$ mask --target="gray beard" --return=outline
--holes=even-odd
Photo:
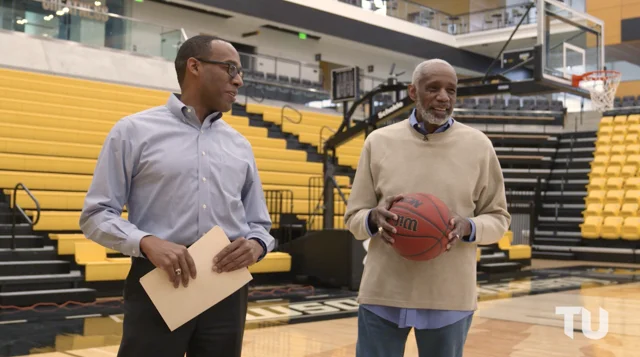
[[[419,114],[422,119],[428,124],[436,125],[439,126],[443,125],[448,121],[449,117],[450,116],[448,116],[443,119],[438,118],[436,117],[431,113],[422,107],[420,103],[416,103],[416,110]]]

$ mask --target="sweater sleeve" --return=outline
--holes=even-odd
[[[371,170],[370,140],[366,140],[361,154],[349,197],[344,218],[346,228],[359,240],[365,240],[371,237],[367,227],[367,220],[369,211],[378,205],[378,198],[375,191],[374,182]]]
[[[481,168],[482,172],[481,181],[484,185],[480,193],[479,198],[476,204],[475,215],[471,220],[475,223],[476,229],[475,241],[480,245],[487,245],[497,243],[503,236],[510,227],[511,217],[507,209],[507,204],[504,179],[498,157],[491,143],[488,150],[488,157],[485,163],[485,167]]]

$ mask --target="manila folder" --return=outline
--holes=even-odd
[[[195,263],[197,275],[195,280],[190,278],[187,289],[181,284],[177,290],[169,280],[167,274],[164,270],[157,268],[147,274],[140,279],[141,284],[171,331],[176,329],[232,294],[252,280],[252,277],[247,267],[230,272],[220,273],[213,271],[213,259],[220,251],[230,243],[229,239],[219,226],[215,226],[206,234],[189,248],[188,250]]]

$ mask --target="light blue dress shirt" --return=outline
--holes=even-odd
[[[275,240],[270,234],[271,222],[251,145],[248,140],[224,121],[219,113],[212,113],[201,124],[193,108],[186,106],[172,93],[166,104],[124,118],[117,122],[107,136],[96,164],[93,180],[86,196],[79,225],[88,238],[104,246],[134,257],[141,257],[140,240],[149,234],[187,247],[194,243],[216,225],[220,226],[231,240],[241,237],[258,240],[265,250],[261,258],[274,248]],[[120,218],[125,204],[128,212],[128,220]]]
[[[399,328],[404,328],[413,327],[419,329],[437,329],[454,323],[472,314],[474,311],[441,310],[429,309],[420,309],[400,308],[387,306],[363,304],[362,307],[391,322],[397,324]],[[424,127],[424,123],[417,121],[414,110],[409,119],[412,126],[420,133],[426,135],[427,133]],[[474,222],[470,220],[471,224],[471,233],[469,237],[462,237],[461,240],[468,242],[474,242],[476,229]],[[446,124],[438,128],[435,132],[442,132],[454,125],[454,120],[450,117]],[[368,232],[371,237],[374,235],[369,228],[367,216],[365,223]]]

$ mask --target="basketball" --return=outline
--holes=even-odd
[[[429,194],[415,193],[413,194],[405,195],[403,199],[394,203],[389,210],[399,218],[395,221],[391,220],[387,221],[396,228],[397,234],[390,234],[394,240],[393,247],[400,255],[409,260],[422,261],[433,259],[445,251],[448,243],[449,223],[450,218],[448,207],[438,198]]]

